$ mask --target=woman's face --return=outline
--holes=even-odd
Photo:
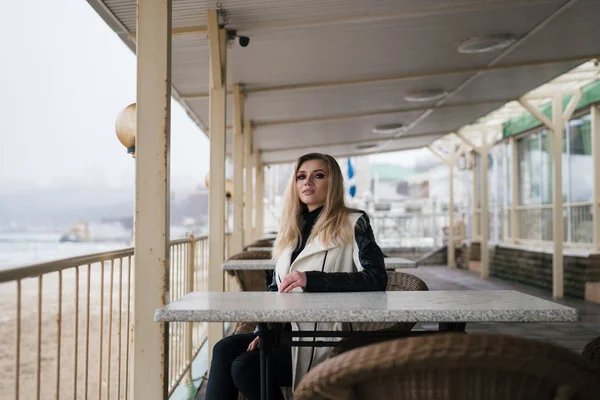
[[[308,160],[301,165],[296,175],[296,191],[301,202],[307,205],[309,211],[312,211],[322,206],[325,202],[327,193],[329,177],[326,163],[321,160]]]

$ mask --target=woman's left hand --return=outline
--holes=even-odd
[[[287,275],[281,283],[279,287],[279,293],[287,293],[291,291],[296,287],[305,288],[307,280],[304,272],[297,271],[293,271],[293,272]]]

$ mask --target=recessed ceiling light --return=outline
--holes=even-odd
[[[356,148],[360,150],[370,149],[373,148],[377,147],[377,144],[364,144],[360,145],[357,145]]]
[[[391,124],[388,124],[378,125],[373,128],[373,133],[380,134],[388,134],[390,135],[402,132],[405,129],[404,124],[400,123],[395,123]]]
[[[433,90],[429,90],[417,92],[410,93],[405,96],[405,100],[411,102],[425,102],[429,101],[438,100],[448,95],[448,93],[443,90],[435,89]]]
[[[460,42],[458,46],[458,51],[465,54],[476,53],[482,53],[506,48],[515,42],[515,37],[508,34],[498,34],[496,35],[492,35],[469,38]]]

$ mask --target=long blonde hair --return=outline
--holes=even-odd
[[[344,196],[343,176],[337,161],[329,155],[318,153],[309,153],[300,157],[295,164],[293,174],[286,191],[280,229],[273,250],[273,257],[278,258],[284,249],[289,248],[296,249],[300,243],[302,231],[303,215],[307,210],[307,206],[301,202],[296,191],[296,176],[304,162],[312,160],[321,160],[326,164],[329,177],[326,199],[321,212],[307,241],[313,240],[317,236],[323,245],[334,244],[340,246],[349,243],[352,239],[352,230],[349,217],[351,210],[345,205]]]

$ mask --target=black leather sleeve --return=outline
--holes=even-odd
[[[273,276],[272,281],[270,285],[268,285],[267,290],[270,292],[278,292],[278,288],[276,278],[277,280],[277,277],[276,270],[273,271]]]
[[[306,271],[307,282],[304,292],[335,292],[384,291],[387,285],[387,275],[385,268],[383,253],[377,244],[367,215],[364,212],[355,225],[355,239],[358,247],[359,259],[363,270],[359,272],[343,273],[330,273],[318,271]]]

